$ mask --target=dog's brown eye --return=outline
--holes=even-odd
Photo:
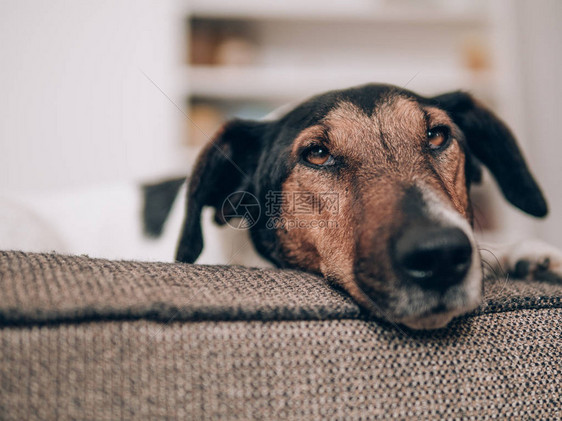
[[[326,147],[317,145],[312,147],[305,151],[304,158],[308,163],[319,166],[324,166],[329,165],[333,162],[333,158]]]
[[[429,147],[434,150],[440,149],[446,146],[449,142],[450,134],[450,129],[444,126],[437,126],[427,131],[427,136]]]

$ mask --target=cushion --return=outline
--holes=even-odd
[[[370,318],[342,291],[327,284],[322,278],[297,271],[220,266],[114,261],[77,256],[0,251],[0,413],[3,419],[123,419],[140,418],[235,419],[328,419],[472,417],[494,416],[536,418],[560,417],[562,285],[552,280],[532,282],[503,278],[486,281],[484,304],[471,314],[456,319],[446,328],[429,332],[415,332],[398,325]]]

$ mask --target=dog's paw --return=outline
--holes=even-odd
[[[539,240],[530,240],[512,246],[506,254],[506,262],[508,271],[515,277],[521,279],[548,280],[555,279],[562,282],[562,250],[543,242]]]

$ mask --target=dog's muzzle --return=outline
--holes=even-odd
[[[392,321],[401,323],[413,329],[434,329],[443,327],[455,317],[474,309],[480,303],[482,278],[480,257],[468,221],[437,195],[426,189],[414,187],[406,190],[398,209],[403,216],[401,223],[396,224],[386,241],[381,241],[377,231],[365,231],[358,241],[358,254],[354,272],[357,285],[368,299],[367,306],[373,311]]]

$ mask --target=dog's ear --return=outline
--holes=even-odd
[[[208,144],[204,147],[197,160],[188,185],[187,199],[185,217],[176,253],[176,260],[182,262],[193,263],[199,256],[203,248],[203,240],[201,224],[201,213],[204,206],[210,206],[215,208],[215,221],[220,224],[224,224],[227,218],[223,214],[223,203],[230,194],[239,191],[247,191],[251,193],[254,187],[252,178],[255,172],[263,143],[262,138],[267,122],[240,120],[234,120],[225,124]]]
[[[470,152],[489,169],[497,181],[506,199],[514,205],[529,214],[538,217],[544,217],[548,211],[546,201],[537,183],[530,172],[513,135],[507,126],[489,110],[481,105],[468,94],[463,92],[452,92],[432,98],[438,106],[448,112],[455,123],[463,131]]]

